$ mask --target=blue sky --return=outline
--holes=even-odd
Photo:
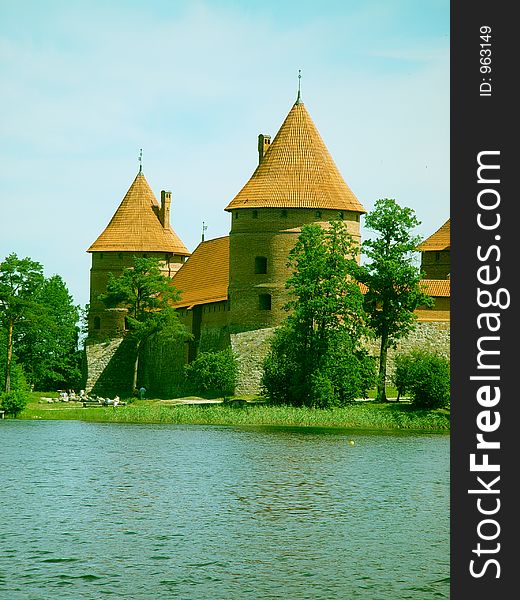
[[[416,233],[426,238],[449,218],[449,0],[238,1],[134,0],[118,1],[0,0],[0,260],[11,252],[43,263],[46,275],[61,274],[78,305],[88,303],[90,256],[85,251],[107,224],[137,173],[139,149],[143,147],[143,170],[157,198],[162,188],[173,191],[172,226],[191,251],[199,243],[203,221],[207,223],[206,239],[229,234],[230,216],[223,209],[251,176],[257,162],[257,134],[275,134],[296,98],[298,69],[302,70],[302,99],[347,183],[369,212],[378,198],[390,197],[414,209],[421,223]]]

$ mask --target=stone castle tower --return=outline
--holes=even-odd
[[[186,247],[170,226],[171,192],[162,190],[160,205],[155,197],[141,169],[134,180],[106,228],[86,251],[92,254],[92,265],[90,275],[90,307],[88,319],[88,337],[92,340],[102,340],[122,336],[125,330],[125,309],[107,309],[98,298],[106,289],[109,273],[118,276],[124,269],[133,265],[134,257],[154,257],[160,259],[163,274],[171,278],[182,265],[190,254]]]
[[[285,284],[290,274],[287,264],[288,254],[295,244],[303,225],[311,223],[325,224],[332,220],[341,219],[346,223],[347,229],[356,241],[360,242],[360,215],[366,212],[339,172],[308,112],[299,96],[272,142],[269,136],[259,135],[259,164],[249,180],[225,209],[232,214],[229,241],[229,332],[275,327],[287,315],[283,308],[288,300]]]

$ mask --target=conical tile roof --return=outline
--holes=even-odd
[[[86,252],[112,251],[161,252],[189,255],[190,253],[168,222],[164,228],[159,218],[159,204],[152,191],[143,173],[139,172],[106,228]]]
[[[450,219],[448,219],[439,229],[420,244],[417,249],[421,251],[441,251],[450,248]]]
[[[256,170],[242,189],[228,205],[225,210],[229,211],[240,208],[306,208],[344,210],[365,213],[365,209],[348,186],[341,175],[303,103],[297,102],[292,108]]]

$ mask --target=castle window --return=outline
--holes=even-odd
[[[283,209],[281,212],[281,217],[287,217],[287,210]]]
[[[102,259],[103,259],[103,253],[99,253],[99,258]]]
[[[93,326],[95,330],[99,330],[101,327],[101,321],[99,316],[96,316],[94,317]]]
[[[253,210],[252,214],[252,218],[255,219],[259,218],[258,217],[258,212],[257,210]]]
[[[239,212],[237,211],[235,211],[234,216],[235,219],[238,219],[239,215]]]
[[[322,216],[322,212],[318,210],[315,213],[315,217],[317,218],[321,218]]]
[[[356,214],[356,220],[358,223],[360,219],[360,215],[358,214]]]
[[[123,255],[120,251],[118,254],[118,258],[121,260],[123,257]]]
[[[260,294],[259,297],[259,310],[271,310],[271,295],[269,294]]]
[[[258,256],[256,257],[255,258],[255,274],[266,274],[267,272],[267,258],[262,256]]]

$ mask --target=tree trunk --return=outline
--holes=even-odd
[[[387,402],[386,391],[386,376],[387,362],[388,340],[388,336],[384,333],[381,338],[379,371],[377,383],[377,390],[376,399],[381,402]]]
[[[139,362],[140,349],[141,347],[141,342],[138,342],[137,344],[135,361],[134,363],[133,384],[133,390],[139,389],[137,387],[138,374]]]
[[[9,392],[11,385],[11,366],[12,362],[13,342],[13,321],[10,319],[8,327],[7,353],[6,362],[5,387],[5,392]]]

